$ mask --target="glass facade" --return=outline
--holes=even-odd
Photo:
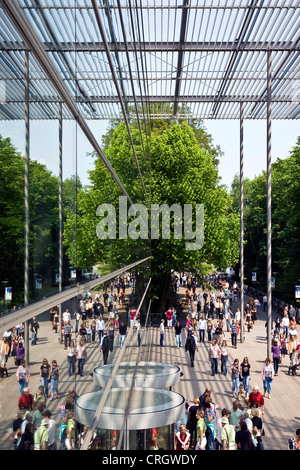
[[[0,313],[13,313],[13,309],[68,291],[72,287],[81,286],[83,294],[70,297],[59,304],[60,314],[67,308],[75,312],[89,312],[86,317],[91,322],[101,315],[101,309],[89,311],[89,298],[99,291],[103,297],[106,324],[113,333],[115,321],[103,295],[116,296],[126,313],[124,317],[130,324],[130,311],[140,307],[139,315],[144,327],[151,304],[151,292],[157,305],[178,300],[170,287],[173,272],[189,266],[192,256],[182,256],[181,244],[165,245],[159,237],[151,239],[149,219],[150,202],[175,204],[173,189],[187,165],[178,193],[181,202],[189,202],[186,190],[192,178],[190,196],[193,203],[194,192],[198,194],[198,172],[193,173],[194,159],[183,161],[189,138],[165,150],[167,137],[152,141],[152,135],[160,135],[167,126],[185,120],[192,122],[213,118],[240,120],[240,104],[244,100],[244,116],[250,119],[270,119],[271,71],[269,66],[267,87],[265,69],[269,43],[273,45],[272,54],[276,94],[272,99],[272,112],[275,119],[299,119],[298,93],[299,57],[295,32],[300,21],[294,15],[294,2],[273,7],[277,14],[272,24],[277,37],[266,37],[267,27],[270,23],[268,7],[249,10],[248,2],[242,1],[237,9],[232,0],[222,6],[204,4],[200,7],[198,2],[160,2],[134,9],[126,0],[107,2],[88,2],[84,0],[0,0]],[[175,414],[170,423],[130,429],[124,423],[113,429],[95,426],[102,449],[112,450],[119,445],[119,432],[123,431],[121,449],[173,449],[174,423],[182,417]],[[148,287],[154,268],[157,282],[155,293]],[[132,393],[124,382],[122,399],[127,403]],[[150,153],[152,143],[157,166],[152,173]],[[175,147],[178,164],[168,161],[169,154]],[[127,306],[122,305],[122,289],[127,291]],[[158,394],[152,394],[149,406],[155,405]],[[211,242],[218,231],[217,225],[211,229]],[[213,192],[206,209],[218,198]],[[56,332],[64,334],[62,322]],[[105,406],[112,406],[112,393]],[[157,262],[153,265],[150,257],[156,255]],[[208,267],[215,260],[208,256]],[[293,90],[292,95],[287,89],[288,82]]]

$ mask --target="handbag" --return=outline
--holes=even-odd
[[[204,450],[206,446],[207,441],[205,436],[203,436],[202,441],[202,445],[200,448],[200,438],[197,442],[195,448],[195,450]]]

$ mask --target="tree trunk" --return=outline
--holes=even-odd
[[[160,276],[154,276],[152,279],[152,297],[154,297],[151,307],[151,313],[158,313],[162,315],[168,307],[167,302],[168,304],[168,300],[170,285],[171,275],[171,271],[169,271],[164,273]]]

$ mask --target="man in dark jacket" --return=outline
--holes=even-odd
[[[191,364],[191,367],[194,367],[194,358],[196,349],[198,352],[197,341],[193,331],[190,333],[189,333],[186,341],[185,350],[189,352]]]
[[[122,321],[119,327],[119,344],[120,348],[122,348],[124,344],[126,336],[127,328],[126,324],[123,322]]]
[[[104,366],[107,363],[109,348],[109,338],[107,332],[107,330],[104,330],[103,335],[103,336],[101,339],[100,348],[100,352],[102,349],[103,355]]]

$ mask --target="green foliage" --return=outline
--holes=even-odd
[[[274,295],[288,302],[294,302],[294,286],[299,283],[299,271],[300,247],[299,243],[300,235],[300,201],[298,185],[300,174],[300,137],[287,159],[278,159],[272,165],[271,183],[272,195],[272,272],[276,274],[276,279]],[[246,278],[251,281],[251,273],[256,267],[258,279],[257,287],[266,292],[267,239],[267,176],[264,172],[252,180],[245,180],[244,189],[245,212],[244,210]],[[231,192],[235,209],[239,208],[239,183],[237,175],[232,184]]]
[[[231,209],[231,198],[220,184],[215,158],[206,150],[211,144],[210,137],[203,133],[206,137],[203,149],[199,140],[201,134],[185,122],[177,124],[172,121],[166,123],[158,119],[156,128],[152,122],[152,131],[150,141],[144,132],[141,137],[135,122],[130,126],[139,163],[144,179],[148,200],[146,199],[135,162],[126,127],[123,123],[114,129],[110,128],[108,132],[110,141],[106,140],[106,155],[135,204],[141,203],[150,209],[150,204],[178,204],[183,208],[185,204],[192,204],[195,215],[196,204],[203,204],[205,216],[204,229],[204,244],[202,250],[186,250],[186,238],[176,239],[173,232],[174,219],[171,213],[171,239],[150,240],[150,235],[148,240],[119,239],[118,223],[116,240],[100,239],[96,236],[96,229],[100,219],[96,214],[98,205],[108,203],[114,205],[119,220],[118,199],[122,194],[99,157],[95,160],[95,169],[90,172],[90,187],[78,191],[78,207],[76,249],[73,235],[74,213],[68,217],[64,233],[67,251],[72,263],[76,252],[78,266],[106,263],[111,270],[152,254],[151,275],[156,280],[151,284],[154,298],[160,298],[162,294],[155,290],[156,286],[164,289],[172,269],[179,270],[194,269],[200,277],[210,263],[223,268],[237,261],[238,255],[239,223],[238,218]],[[142,145],[147,139],[151,151],[145,160]],[[152,226],[149,219],[149,231]]]
[[[59,221],[58,190],[59,186],[58,178],[49,171],[46,166],[30,159],[29,168],[29,267],[30,290],[29,294],[31,298],[38,295],[43,295],[57,288],[54,283],[55,275],[58,271],[58,243]],[[0,223],[1,239],[0,262],[0,280],[8,280],[10,285],[13,289],[13,301],[17,304],[23,302],[25,233],[25,206],[24,202],[25,168],[25,159],[12,144],[9,138],[0,137]],[[64,181],[64,215],[74,213],[74,192],[70,190],[74,185],[74,177]],[[35,290],[35,277],[41,277],[43,281],[43,288],[40,292]]]

